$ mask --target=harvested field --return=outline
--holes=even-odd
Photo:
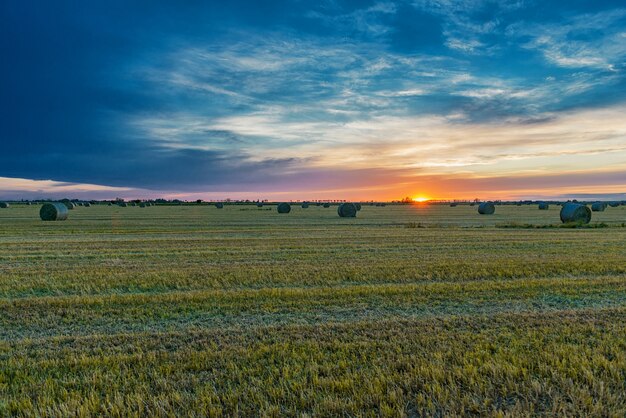
[[[218,211],[197,205],[157,206],[147,212],[138,208],[100,205],[75,209],[67,222],[40,222],[38,206],[16,205],[0,213],[0,415],[52,415],[189,415],[201,410],[213,415],[332,415],[341,414],[382,416],[472,414],[625,415],[624,383],[626,371],[626,206],[595,213],[588,227],[562,228],[558,205],[539,211],[536,205],[501,206],[487,218],[468,205],[364,206],[357,218],[339,218],[336,213],[311,204],[307,210],[293,204],[289,217],[271,211],[248,210],[230,204]]]

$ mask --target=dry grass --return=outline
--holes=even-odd
[[[534,207],[499,207],[495,215],[481,218],[472,207],[364,207],[356,219],[341,219],[324,208],[293,206],[289,218],[270,211],[228,206],[219,211],[201,206],[155,207],[148,213],[138,208],[98,206],[73,211],[70,221],[50,224],[38,220],[38,206],[13,206],[0,214],[0,415],[52,416],[285,415],[400,415],[625,415],[626,327],[626,229],[622,227],[626,208],[611,208],[593,217],[607,228],[536,228],[558,222],[558,208],[540,212]],[[527,227],[501,227],[514,221]]]

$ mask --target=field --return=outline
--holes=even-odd
[[[364,206],[357,219],[338,218],[335,208],[293,206],[290,215],[277,214],[274,207],[228,205],[221,210],[205,205],[141,207],[77,207],[66,222],[40,222],[37,206],[14,205],[0,211],[0,416],[257,416],[270,416],[569,415],[625,416],[626,404],[626,206],[595,213],[590,228],[561,228],[558,206],[542,212],[534,206],[498,206],[494,216],[479,216],[473,206]]]

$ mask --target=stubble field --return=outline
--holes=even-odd
[[[475,207],[422,205],[374,207],[365,205],[356,219],[338,218],[335,208],[293,206],[290,215],[278,214],[274,207],[227,205],[222,209],[204,205],[141,207],[96,206],[75,208],[65,222],[41,222],[37,206],[14,205],[0,211],[0,416],[161,416],[340,415],[403,416],[473,414],[625,416],[626,404],[626,206],[595,213],[589,228],[561,228],[558,206],[542,212],[535,206],[497,206],[495,216],[479,216]]]

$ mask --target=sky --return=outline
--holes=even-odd
[[[390,200],[407,196],[446,199],[498,199],[553,198],[626,199],[626,5],[623,1],[494,1],[470,0],[342,1],[338,0],[216,1],[46,1],[0,1],[0,198],[138,198],[311,200],[315,199]]]

